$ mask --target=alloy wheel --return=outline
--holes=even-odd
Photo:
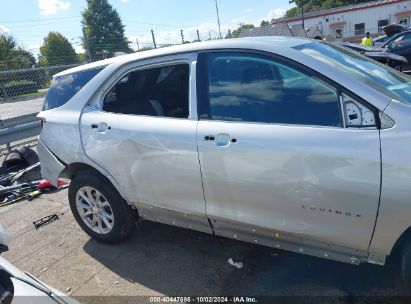
[[[101,234],[108,234],[113,229],[114,223],[114,215],[109,201],[105,198],[103,194],[93,187],[86,186],[81,188],[77,191],[76,198],[76,204],[78,212],[80,216],[83,221],[87,226],[89,228],[96,233]]]

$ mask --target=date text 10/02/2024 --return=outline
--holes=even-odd
[[[242,297],[244,296],[236,297],[163,297],[150,297],[150,303],[258,303],[257,299],[253,297]]]

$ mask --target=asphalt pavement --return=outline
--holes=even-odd
[[[11,102],[7,103],[0,103],[0,120],[4,120],[20,116],[29,115],[29,114],[38,113],[41,109],[44,99],[45,98],[37,98],[28,100]]]

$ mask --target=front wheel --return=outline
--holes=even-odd
[[[411,288],[411,238],[405,245],[403,249],[402,259],[401,268],[403,282],[405,286],[409,291]]]
[[[112,244],[121,242],[128,238],[133,231],[134,225],[136,219],[135,212],[120,195],[113,185],[105,179],[90,172],[83,172],[74,176],[70,184],[68,195],[71,210],[77,222],[86,233],[99,242]]]

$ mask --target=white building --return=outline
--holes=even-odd
[[[379,0],[360,4],[313,12],[304,14],[304,25],[305,29],[314,28],[318,26],[324,36],[337,40],[354,40],[364,36],[366,32],[370,32],[374,36],[380,33],[383,26],[394,23],[404,24],[410,26],[411,4],[411,0]],[[290,27],[302,24],[302,20],[301,15],[297,17],[273,20],[273,24],[287,23]]]

